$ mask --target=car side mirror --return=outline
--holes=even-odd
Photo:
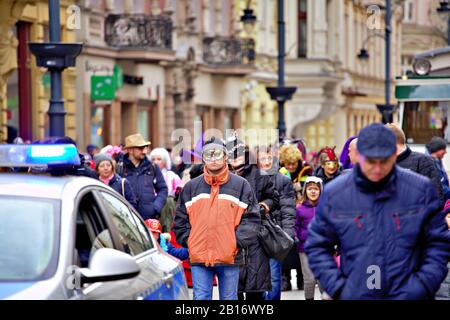
[[[101,248],[96,250],[89,262],[89,267],[80,269],[81,279],[81,285],[89,283],[120,280],[132,278],[136,276],[140,273],[140,267],[131,256],[115,249],[105,248]]]

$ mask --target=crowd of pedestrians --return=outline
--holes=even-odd
[[[442,160],[447,148],[445,139],[434,137],[427,145],[427,154],[415,152],[408,147],[404,132],[395,124],[372,124],[362,129],[358,135],[348,138],[338,158],[335,147],[324,146],[309,163],[305,148],[288,141],[275,145],[251,147],[234,135],[226,141],[212,136],[188,152],[194,163],[183,163],[181,155],[164,148],[150,148],[151,143],[138,133],[127,136],[122,146],[88,146],[85,154],[80,154],[81,165],[71,170],[70,174],[89,176],[101,181],[123,196],[139,213],[162,249],[181,260],[188,261],[192,280],[193,298],[199,300],[212,299],[213,286],[217,283],[220,299],[260,301],[281,299],[282,291],[291,290],[291,270],[296,269],[298,289],[304,289],[306,299],[314,299],[316,289],[321,291],[323,299],[433,299],[448,272],[447,266],[450,256],[450,185]],[[295,241],[285,260],[279,261],[266,252],[259,238],[263,219],[271,219]],[[42,143],[76,143],[69,138],[63,137]]]

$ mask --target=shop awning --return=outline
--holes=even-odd
[[[396,84],[395,92],[395,96],[398,101],[450,101],[450,78],[444,78],[430,78],[414,79],[398,80]]]

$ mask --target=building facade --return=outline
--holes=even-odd
[[[277,74],[278,66],[277,57],[278,53],[277,34],[277,0],[259,0],[255,1],[237,1],[235,16],[238,21],[248,3],[257,17],[257,22],[250,34],[243,29],[241,33],[241,37],[249,37],[255,40],[256,59],[255,60],[255,70],[246,76],[241,93],[242,102],[241,121],[243,129],[277,129],[278,113],[277,103],[271,99],[266,89],[268,86],[277,86],[278,72]]]
[[[406,74],[408,70],[412,70],[412,65],[416,54],[423,52],[447,46],[447,16],[441,18],[436,10],[440,4],[439,0],[422,1],[418,0],[405,0],[404,5],[404,15],[402,23],[402,74]]]
[[[179,140],[180,135],[191,137],[191,147],[203,131],[214,128],[223,133],[228,129],[241,127],[241,95],[245,76],[254,71],[254,40],[239,37],[241,29],[236,13],[238,9],[233,0],[144,0],[140,1],[122,0],[99,0],[95,1],[82,1],[82,26],[77,39],[85,43],[82,55],[77,59],[77,89],[78,125],[84,129],[78,132],[78,139],[83,146],[92,143],[100,145],[121,143],[126,135],[139,131],[156,146],[173,147]],[[124,85],[116,88],[113,99],[102,99],[92,90],[102,78],[109,81],[116,76],[115,68],[123,73]]]
[[[93,1],[79,1],[82,19],[81,27],[77,33],[77,40],[84,43],[82,54],[77,58],[77,128],[77,140],[82,148],[88,144],[95,144],[99,146],[122,143],[127,135],[139,132],[155,146],[163,143],[165,119],[164,111],[166,96],[166,76],[165,65],[175,61],[175,53],[173,49],[172,32],[173,25],[168,6],[165,1],[100,0]]]
[[[15,137],[19,136],[25,140],[33,141],[48,136],[49,129],[47,112],[49,107],[50,91],[50,76],[45,69],[37,67],[35,59],[28,47],[28,42],[49,42],[48,2],[43,0],[5,0],[0,2],[0,124],[0,142],[12,142]],[[66,117],[66,134],[74,138],[76,130],[75,115],[75,73],[73,68],[63,71],[63,97],[65,101]],[[61,32],[61,42],[75,42],[75,33],[72,26],[68,24],[69,19],[72,12],[69,7],[76,1],[61,0],[60,6]]]
[[[288,135],[304,138],[309,149],[317,150],[325,146],[337,146],[337,152],[341,149],[347,138],[358,133],[362,127],[372,122],[381,120],[381,116],[375,105],[385,103],[385,67],[384,12],[381,7],[386,1],[340,0],[299,0],[286,2],[286,21],[288,28],[286,39],[286,47],[292,49],[287,51],[286,64],[287,85],[298,87],[293,99],[286,104],[286,123]],[[394,77],[400,73],[402,5],[393,6],[391,42],[391,65],[392,93],[394,89]],[[366,61],[361,61],[356,57],[362,47],[368,51],[370,58]]]

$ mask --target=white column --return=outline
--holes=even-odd
[[[312,22],[312,36],[311,57],[316,58],[327,58],[327,31],[328,27],[327,16],[327,0],[316,0],[312,1],[308,1],[309,8],[312,8],[312,14],[308,20]]]
[[[287,1],[286,4],[286,50],[289,50],[287,58],[297,58],[298,44],[298,1]]]

